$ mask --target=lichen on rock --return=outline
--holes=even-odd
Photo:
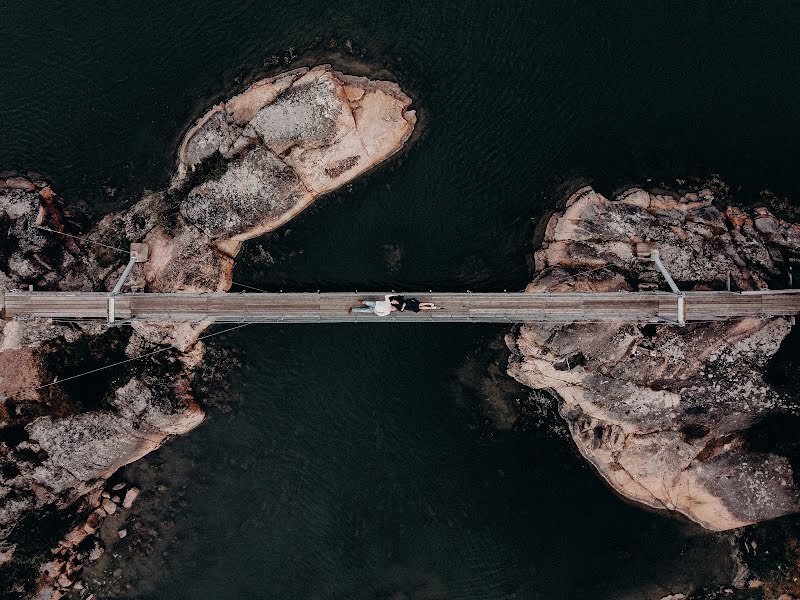
[[[562,415],[578,448],[618,493],[652,507],[679,512],[710,529],[729,529],[800,511],[800,495],[789,459],[779,454],[750,450],[746,431],[767,416],[795,411],[798,399],[765,379],[767,366],[792,328],[787,318],[765,318],[692,323],[681,329],[673,325],[580,322],[567,324],[527,323],[506,338],[512,353],[507,372],[531,388],[550,390],[558,396]],[[658,289],[661,276],[651,261],[636,258],[640,247],[658,248],[663,261],[683,290],[721,289],[748,290],[764,288],[785,276],[791,260],[800,256],[800,227],[777,219],[763,208],[750,215],[732,207],[722,211],[715,207],[713,193],[706,189],[682,195],[649,193],[635,188],[610,201],[590,188],[583,188],[567,199],[565,209],[549,218],[541,247],[535,254],[536,275],[527,291],[621,291]]]
[[[232,160],[224,173],[219,179],[207,181],[193,189],[181,204],[181,214],[211,238],[249,236],[254,229],[262,227],[264,222],[273,223],[300,206],[311,201],[309,190],[305,189],[295,171],[265,147],[259,146],[246,152],[243,157]]]

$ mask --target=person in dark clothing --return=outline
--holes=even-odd
[[[399,311],[401,306],[405,301],[405,297],[401,295],[392,295],[388,297],[391,304],[393,311]]]
[[[440,308],[429,302],[421,302],[415,298],[406,298],[400,295],[390,296],[390,302],[391,300],[393,310],[396,310],[400,312],[404,312],[407,310],[413,312],[419,312],[422,310],[435,310]]]
[[[400,310],[402,312],[406,310],[409,310],[413,312],[418,312],[422,309],[420,308],[421,304],[418,299],[414,298],[409,298],[404,301],[405,302],[401,305]]]

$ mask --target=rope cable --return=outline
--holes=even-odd
[[[600,270],[609,268],[610,265],[604,264],[585,271],[579,271],[573,274],[567,276],[562,279],[551,282],[545,282],[547,287],[559,285],[577,277],[581,275],[587,275],[593,272]]]
[[[38,390],[69,381],[87,375],[125,364],[131,362],[165,352],[179,349],[169,346],[134,357],[113,363],[71,376],[61,380],[57,379],[50,383],[41,385],[32,389]],[[253,324],[249,322],[244,323],[219,331],[199,337],[197,341],[206,339]]]
[[[267,291],[253,286],[237,282],[235,281],[231,281],[232,285],[237,285],[241,287],[248,288],[259,292],[268,293]]]
[[[54,230],[53,229],[37,225],[33,225],[34,228],[69,237],[105,247],[112,250],[126,254],[130,254],[130,250],[126,250],[113,246],[88,238]]]

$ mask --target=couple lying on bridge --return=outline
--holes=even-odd
[[[407,310],[414,312],[418,312],[422,310],[436,310],[442,308],[436,306],[430,302],[421,302],[415,298],[406,298],[401,295],[385,295],[383,300],[361,300],[360,302],[363,306],[354,307],[350,309],[350,313],[373,313],[379,316],[387,316],[393,312],[403,312]]]

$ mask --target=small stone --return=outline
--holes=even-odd
[[[761,232],[766,233],[773,233],[778,230],[778,225],[777,221],[773,218],[765,217],[760,218],[756,218],[754,224],[756,229]]]
[[[699,198],[705,200],[712,200],[714,199],[714,195],[713,191],[707,188],[701,189],[698,193]]]
[[[65,573],[69,576],[72,577],[75,573],[79,571],[83,568],[80,562],[81,558],[79,558],[79,554],[75,556],[73,556],[71,560],[78,561],[77,564],[74,562],[67,562],[65,569]]]
[[[133,487],[128,489],[125,495],[123,502],[123,508],[130,509],[137,498],[140,492],[140,491],[137,487]]]
[[[78,526],[66,534],[64,538],[64,541],[73,546],[78,544],[86,538],[89,533],[83,526]]]
[[[43,198],[48,201],[52,200],[55,196],[54,192],[50,186],[47,186],[39,191],[39,195]]]
[[[122,489],[127,486],[126,485],[125,483],[117,483],[112,487],[112,491],[117,491]]]
[[[65,564],[64,560],[54,560],[43,564],[40,568],[40,572],[50,577],[56,577],[62,570]]]
[[[103,492],[102,493],[102,498],[106,498],[106,499],[110,498],[110,493],[105,491]]]
[[[84,588],[82,581],[78,580],[72,585],[73,589],[78,590],[83,590]]]
[[[97,560],[104,554],[104,549],[98,544],[100,543],[95,542],[95,546],[90,553],[89,560],[93,562]]]
[[[87,494],[87,498],[89,505],[95,508],[100,505],[101,497],[101,490],[96,490]]]
[[[127,531],[126,529],[122,529],[117,532],[118,537],[121,539],[125,538],[127,535]]]
[[[27,191],[34,191],[38,188],[31,182],[25,178],[21,177],[12,177],[5,180],[5,186],[9,188],[22,190]]]
[[[115,513],[118,507],[109,499],[103,499],[102,506],[106,513],[110,515]]]
[[[736,228],[740,227],[746,223],[748,219],[747,215],[740,210],[734,207],[728,207],[725,213],[725,215],[730,223]]]
[[[63,574],[58,578],[57,583],[61,588],[66,588],[71,586],[73,582],[64,574]]]
[[[91,513],[83,527],[84,531],[91,535],[95,533],[99,524],[100,520],[100,516],[95,512]]]

